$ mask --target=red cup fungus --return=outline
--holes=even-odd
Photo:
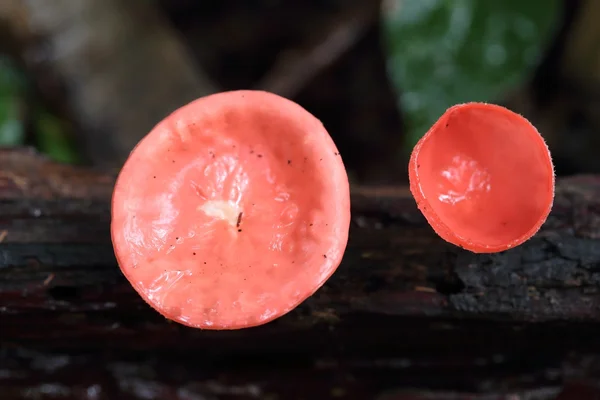
[[[437,234],[446,241],[476,253],[489,253],[503,251],[522,244],[536,233],[545,221],[553,205],[555,179],[551,156],[545,142],[534,126],[525,118],[501,106],[481,103],[468,103],[450,107],[420,140],[414,148],[409,163],[410,188],[420,210]]]
[[[143,299],[166,318],[188,326],[207,329],[235,329],[261,325],[284,315],[315,292],[334,272],[340,263],[347,243],[350,220],[350,198],[348,178],[338,150],[321,122],[298,104],[273,94],[259,91],[231,91],[204,97],[180,108],[160,122],[135,148],[121,170],[113,192],[111,231],[114,250],[122,272]]]

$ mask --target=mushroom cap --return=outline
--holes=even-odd
[[[489,253],[503,251],[522,244],[536,233],[548,217],[553,204],[555,183],[554,170],[549,149],[536,128],[526,119],[502,106],[483,103],[468,103],[453,106],[446,111],[414,147],[409,163],[410,188],[419,208],[436,233],[446,241],[476,253]]]
[[[347,174],[336,146],[321,122],[298,104],[274,94],[260,91],[232,91],[204,97],[182,107],[159,123],[134,149],[120,172],[113,193],[111,231],[116,258],[123,273],[143,299],[165,317],[188,326],[206,329],[236,329],[264,324],[289,312],[323,285],[340,264],[347,243],[350,220],[350,194]]]

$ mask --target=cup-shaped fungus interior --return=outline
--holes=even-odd
[[[420,190],[439,220],[455,237],[465,242],[492,248],[515,245],[527,239],[537,231],[546,218],[553,201],[554,183],[553,168],[549,152],[542,138],[534,127],[524,118],[500,106],[477,103],[471,103],[450,108],[432,128],[424,139],[416,161]]]

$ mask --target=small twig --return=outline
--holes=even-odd
[[[55,276],[54,273],[50,273],[47,278],[43,281],[43,285],[46,286],[48,286],[52,280],[53,280]]]
[[[352,48],[363,36],[369,27],[376,21],[379,9],[377,1],[369,0],[350,11],[336,17],[330,28],[318,42],[309,47],[307,51],[292,50],[283,52],[279,59],[261,82],[257,85],[259,89],[273,92],[285,97],[293,97],[312,80]]]
[[[420,292],[437,293],[437,292],[434,288],[422,286],[415,286],[414,290]]]

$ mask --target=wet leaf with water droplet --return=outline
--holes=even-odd
[[[388,73],[399,94],[399,105],[406,116],[408,149],[412,147],[447,108],[455,104],[473,101],[490,102],[499,102],[507,91],[514,89],[532,74],[555,31],[561,10],[559,0],[508,0],[498,1],[462,0],[385,0],[383,4],[384,38],[388,60]]]

